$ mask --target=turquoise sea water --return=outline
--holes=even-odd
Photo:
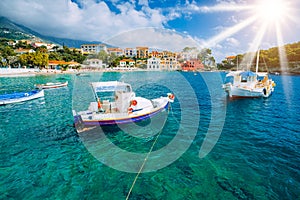
[[[125,199],[137,174],[114,169],[119,168],[137,171],[140,165],[125,157],[120,158],[115,150],[100,147],[95,155],[90,145],[103,145],[101,138],[95,138],[96,142],[87,144],[84,137],[79,135],[73,125],[72,109],[78,110],[87,108],[86,100],[90,100],[91,91],[87,83],[91,80],[120,80],[130,83],[138,95],[148,98],[155,98],[172,91],[177,97],[171,108],[166,122],[152,151],[163,150],[151,158],[145,168],[150,172],[140,174],[128,199],[297,199],[300,195],[300,103],[300,93],[297,88],[300,84],[300,76],[272,76],[277,84],[274,94],[269,99],[253,99],[229,100],[220,88],[219,78],[225,78],[223,73],[204,73],[200,74],[172,72],[132,72],[122,73],[112,72],[110,73],[94,73],[87,77],[78,77],[68,74],[28,77],[0,78],[0,94],[15,91],[24,91],[33,89],[33,84],[69,80],[69,86],[65,88],[45,90],[45,98],[0,107],[0,199]],[[155,140],[155,135],[141,138],[133,137],[121,130],[112,131],[105,136],[114,144],[127,152],[147,153]],[[198,156],[204,141],[210,142],[210,146],[217,142],[210,152],[204,158]],[[148,132],[146,128],[138,128],[143,132],[147,136]],[[173,147],[168,151],[163,151],[167,145]],[[207,135],[211,136],[209,141],[204,140]],[[172,143],[176,139],[177,143]]]

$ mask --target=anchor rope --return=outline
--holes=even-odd
[[[152,145],[149,152],[147,154],[144,160],[144,161],[141,166],[135,178],[127,195],[126,200],[128,200],[131,193],[135,185],[137,180],[143,169],[149,157],[149,156],[153,149],[159,137],[162,132],[162,131],[161,129],[158,135],[157,135],[155,140]],[[169,104],[169,109],[171,106],[171,104]],[[164,124],[164,126],[166,122],[165,120]],[[171,110],[172,112],[172,107]]]
[[[181,124],[180,123],[174,115],[173,109],[170,103],[170,107],[171,113],[174,119],[177,123],[177,124]]]
[[[158,138],[162,132],[162,130],[161,130],[158,135],[157,135],[155,140],[152,145],[149,152],[147,154],[145,158],[143,163],[142,163],[141,167],[138,172],[135,178],[129,191],[127,195],[126,200],[128,200],[131,193],[135,185],[137,180],[143,169],[145,165],[147,160],[148,160],[149,156],[153,149],[156,143]]]

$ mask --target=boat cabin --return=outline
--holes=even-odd
[[[91,83],[93,89],[95,94],[95,97],[100,100],[100,104],[97,102],[92,102],[90,106],[92,111],[98,110],[100,105],[102,109],[106,112],[114,112],[127,113],[127,110],[130,105],[130,100],[135,97],[135,93],[132,90],[131,85],[126,83],[115,81],[109,81],[107,82],[95,82]]]

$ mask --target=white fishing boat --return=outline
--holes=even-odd
[[[68,81],[64,82],[57,82],[55,83],[49,82],[45,84],[37,84],[34,86],[38,89],[46,89],[57,88],[64,87],[68,85]]]
[[[248,71],[237,71],[231,72],[226,75],[226,77],[233,77],[233,81],[222,85],[223,88],[230,98],[253,98],[264,97],[266,98],[270,96],[274,90],[275,85],[276,85],[274,81],[268,77],[268,73],[258,73],[259,52],[258,50],[257,57],[256,68],[256,72]]]
[[[148,119],[161,112],[168,111],[169,103],[174,101],[174,95],[169,93],[168,93],[166,97],[162,97],[150,100],[142,97],[137,97],[133,91],[131,85],[123,82],[113,81],[109,81],[107,82],[92,82],[91,85],[93,89],[96,101],[90,102],[89,106],[87,110],[77,112],[73,109],[73,114],[76,127],[81,126],[85,127],[92,126],[114,125],[119,124],[125,124],[142,121]]]
[[[44,96],[44,91],[42,90],[32,90],[34,91],[24,92],[17,92],[8,94],[4,94],[0,95],[0,105],[4,105],[9,104],[22,102],[27,101],[34,99],[39,98]]]

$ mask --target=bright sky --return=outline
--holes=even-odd
[[[101,41],[121,47],[134,47],[142,45],[160,49],[166,49],[178,52],[187,46],[207,47],[212,49],[213,55],[219,63],[227,56],[250,51],[255,51],[259,48],[266,49],[275,46],[300,41],[300,0],[202,0],[198,1],[188,0],[131,0],[127,1],[119,0],[103,1],[97,0],[0,0],[0,15],[4,16],[17,23],[22,24],[36,31],[45,35],[91,41]]]

